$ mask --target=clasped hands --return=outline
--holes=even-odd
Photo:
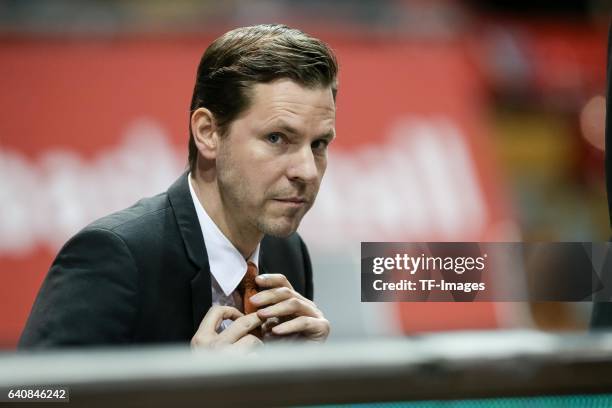
[[[256,282],[260,289],[264,288],[250,299],[253,304],[259,308],[258,312],[245,315],[234,307],[214,305],[207,312],[191,341],[192,348],[207,348],[212,349],[229,347],[240,349],[249,350],[258,345],[262,344],[262,340],[248,333],[261,325],[264,338],[280,338],[290,335],[297,335],[303,339],[316,342],[323,342],[329,334],[330,324],[313,302],[295,291],[285,276],[281,274],[264,274],[256,277]],[[216,331],[224,319],[234,320],[227,328],[220,333]]]

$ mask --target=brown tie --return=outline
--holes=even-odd
[[[257,285],[255,281],[255,278],[258,274],[257,266],[252,262],[247,262],[247,271],[239,286],[239,291],[242,296],[243,301],[244,315],[256,312],[258,308],[250,302],[250,297],[257,293]],[[261,328],[259,327],[249,332],[259,338],[262,338]]]

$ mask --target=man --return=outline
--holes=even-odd
[[[335,106],[337,66],[334,54],[323,42],[283,25],[262,25],[232,30],[214,41],[205,52],[199,64],[191,106],[189,152],[189,169],[164,193],[140,201],[133,206],[92,223],[67,242],[52,265],[38,295],[20,341],[20,348],[66,346],[190,342],[193,347],[253,347],[266,339],[298,336],[313,341],[325,341],[331,327],[312,300],[312,270],[305,244],[295,232],[301,220],[313,204],[327,164],[327,147],[335,135]],[[251,285],[260,291],[255,295],[246,289]],[[248,280],[259,271],[254,283]]]

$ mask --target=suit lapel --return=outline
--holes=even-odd
[[[259,274],[281,274],[285,275],[295,289],[294,283],[292,277],[291,271],[279,270],[274,264],[270,264],[268,258],[265,254],[267,253],[266,248],[267,244],[267,240],[264,236],[260,247],[259,264]]]
[[[304,261],[298,261],[299,254],[299,238],[295,236],[283,239],[265,236],[261,242],[259,263],[260,267],[260,273],[282,274],[285,275],[295,290],[307,297],[312,297],[311,291],[309,292],[306,287],[306,274]],[[304,260],[309,261],[308,254],[303,252]]]
[[[191,281],[193,323],[194,333],[198,328],[204,316],[212,304],[211,282],[209,261],[201,229],[188,185],[188,172],[185,172],[168,190],[168,196],[175,215],[176,219],[185,247],[188,258],[194,264],[198,271]]]
[[[267,274],[272,273],[267,266],[265,261],[266,257],[264,256],[265,252],[264,246],[265,247],[264,241],[263,240],[260,246],[259,259],[259,269],[258,274]]]
[[[258,274],[260,275],[272,273],[267,270],[267,269],[264,265],[260,263],[259,268]]]

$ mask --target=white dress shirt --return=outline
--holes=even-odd
[[[211,273],[212,304],[233,306],[243,312],[243,304],[241,296],[236,289],[247,271],[247,261],[223,233],[207,213],[193,190],[190,172],[188,178],[190,191],[202,232],[208,257]],[[258,244],[255,250],[248,259],[258,267],[260,244]],[[232,320],[226,319],[220,324],[219,332],[228,327]]]

